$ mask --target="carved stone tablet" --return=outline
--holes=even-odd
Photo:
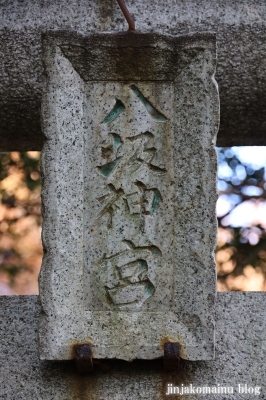
[[[165,341],[179,342],[181,349],[181,357],[190,360],[212,359],[214,354],[214,324],[213,317],[216,286],[213,252],[216,238],[216,155],[214,147],[219,118],[219,106],[217,88],[214,78],[216,59],[216,43],[214,34],[195,34],[179,37],[137,33],[80,35],[74,32],[56,31],[45,34],[43,38],[46,75],[42,106],[43,129],[46,140],[42,156],[43,190],[43,236],[44,256],[40,279],[40,293],[43,310],[40,323],[40,354],[42,359],[69,359],[74,357],[73,346],[78,343],[91,343],[94,358],[150,359],[162,356]]]

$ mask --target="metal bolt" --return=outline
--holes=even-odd
[[[179,343],[175,342],[166,342],[164,345],[164,370],[167,372],[175,371],[179,369],[180,355],[180,347]]]
[[[91,350],[91,344],[79,344],[75,345],[75,353],[76,357],[75,358],[78,372],[81,373],[87,373],[93,371],[92,348]]]

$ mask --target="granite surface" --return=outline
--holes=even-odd
[[[170,0],[160,1],[127,0],[126,3],[136,21],[137,29],[142,32],[155,32],[174,35],[208,31],[215,32],[217,36],[218,64],[216,78],[220,87],[221,109],[221,125],[217,144],[221,146],[240,145],[266,145],[266,97],[265,93],[266,79],[265,52],[266,54],[265,25],[266,4],[264,0],[194,0],[178,1]],[[0,48],[1,53],[0,82],[0,151],[18,151],[41,150],[43,143],[40,122],[40,114],[43,74],[43,66],[41,58],[41,33],[49,29],[72,29],[84,32],[95,32],[104,31],[115,32],[127,29],[126,22],[115,0],[67,0],[42,1],[38,0],[10,0],[0,2]]]
[[[234,394],[189,395],[183,397],[189,400],[205,398],[216,400],[237,400],[250,399],[266,400],[265,366],[266,348],[266,317],[265,313],[266,293],[252,293],[230,292],[232,293],[217,293],[216,314],[216,356],[214,361],[182,361],[180,370],[175,373],[164,373],[162,359],[150,361],[138,361],[130,362],[114,360],[95,360],[95,372],[90,375],[78,375],[74,361],[62,361],[58,362],[40,361],[38,351],[38,323],[41,307],[37,296],[0,296],[0,399],[7,400],[128,400],[134,399],[161,400],[171,398],[184,398],[176,395],[166,396],[167,385],[171,383],[175,386],[190,385],[199,386],[234,387]],[[261,388],[259,395],[242,394],[238,392],[238,384]]]
[[[215,142],[219,121],[219,103],[217,87],[214,77],[216,62],[216,36],[209,34],[197,34],[180,37],[132,33],[117,35],[82,35],[68,31],[53,31],[44,36],[44,58],[46,77],[42,107],[43,131],[47,139],[42,154],[43,189],[42,193],[44,258],[40,278],[40,295],[43,308],[40,329],[40,346],[42,359],[68,359],[73,357],[72,343],[91,343],[95,358],[151,359],[163,356],[163,342],[168,341],[180,342],[182,358],[191,360],[212,359],[214,354],[214,305],[216,290],[215,264],[213,254],[216,238],[216,161]]]

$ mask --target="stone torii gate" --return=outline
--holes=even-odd
[[[40,308],[38,296],[24,296],[0,297],[0,398],[11,400],[50,399],[66,400],[99,399],[162,399],[170,397],[165,393],[172,393],[168,384],[178,387],[192,387],[189,399],[198,399],[197,392],[192,392],[198,387],[233,387],[234,394],[219,392],[208,397],[212,399],[230,399],[255,398],[266,399],[265,372],[266,340],[266,328],[265,293],[218,293],[215,312],[216,349],[215,360],[195,361],[181,360],[179,371],[169,373],[163,372],[161,359],[128,362],[117,360],[99,360],[95,373],[89,376],[77,374],[73,361],[40,361],[38,350],[38,323]],[[221,102],[221,125],[218,137],[218,146],[241,145],[265,145],[266,113],[265,23],[266,5],[261,1],[214,1],[210,0],[178,2],[172,0],[145,2],[138,0],[130,0],[127,4],[137,22],[137,28],[143,32],[153,32],[176,35],[194,32],[217,32],[218,52],[218,66],[216,76],[219,86]],[[1,5],[1,34],[0,39],[2,56],[0,78],[0,151],[18,151],[41,150],[43,141],[40,125],[40,107],[42,87],[41,32],[51,29],[72,29],[91,32],[106,31],[122,31],[126,24],[115,1],[79,1],[34,2],[29,0],[24,2],[10,1]]]

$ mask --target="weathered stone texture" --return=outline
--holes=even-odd
[[[213,254],[216,238],[216,152],[214,147],[219,121],[219,98],[214,76],[216,64],[216,36],[208,33],[183,36],[171,36],[130,33],[119,35],[82,35],[67,31],[53,31],[44,36],[44,57],[46,77],[42,107],[43,132],[47,138],[42,155],[43,189],[43,242],[45,251],[40,278],[40,295],[43,307],[40,330],[41,358],[48,359],[73,359],[72,346],[73,342],[91,343],[95,358],[153,359],[163,355],[163,341],[180,342],[182,358],[192,360],[212,359],[214,354],[214,306],[216,291],[215,264]]]
[[[212,361],[199,361],[195,362],[182,360],[180,372],[167,374],[162,371],[163,363],[161,359],[152,361],[137,361],[130,363],[123,361],[98,361],[95,372],[91,375],[80,376],[76,371],[74,361],[48,362],[39,360],[38,347],[38,324],[40,309],[39,301],[37,296],[26,296],[0,297],[0,399],[7,400],[79,400],[129,400],[133,399],[160,400],[179,397],[165,395],[167,383],[181,384],[234,386],[236,389],[238,383],[246,383],[251,386],[261,386],[261,394],[257,396],[241,395],[236,392],[234,395],[207,395],[208,399],[219,400],[266,399],[265,365],[266,349],[266,318],[265,311],[266,293],[232,293],[218,293],[216,312],[216,359]],[[197,395],[189,395],[184,398],[194,400],[204,397]]]
[[[217,80],[220,88],[221,106],[221,125],[218,137],[218,146],[239,145],[266,145],[266,96],[265,92],[266,82],[266,52],[265,27],[266,3],[262,0],[242,1],[220,0],[185,1],[161,0],[146,1],[140,0],[127,0],[128,6],[137,22],[137,29],[146,32],[157,32],[167,34],[185,34],[197,31],[201,32],[210,31],[217,33],[218,49],[218,59]],[[83,32],[104,31],[117,31],[126,29],[126,24],[115,0],[84,0],[28,1],[10,0],[1,3],[0,40],[1,65],[0,72],[0,151],[17,150],[23,151],[41,149],[43,142],[40,124],[40,110],[43,69],[41,59],[41,32],[51,29],[77,29]]]

